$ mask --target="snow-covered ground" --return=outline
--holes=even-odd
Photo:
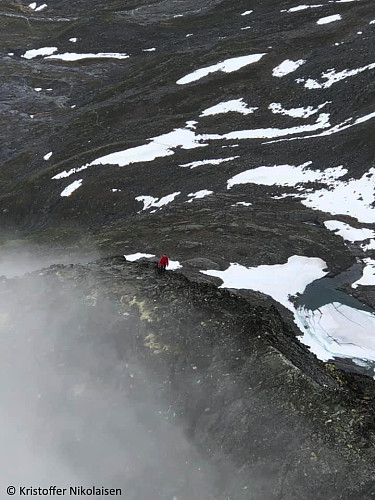
[[[322,259],[297,256],[293,256],[289,258],[287,263],[268,266],[264,265],[256,267],[248,268],[239,264],[231,263],[227,270],[223,271],[212,270],[200,271],[204,274],[218,277],[224,281],[221,287],[239,289],[250,289],[262,292],[270,296],[289,309],[293,311],[294,307],[290,301],[290,297],[303,292],[307,284],[322,277],[327,273],[322,269],[326,268],[326,264]]]
[[[343,357],[352,359],[357,364],[361,366],[366,365],[367,361],[375,362],[375,315],[365,311],[360,310],[341,304],[334,302],[323,306],[315,311],[308,310],[304,308],[298,308],[295,312],[295,321],[297,325],[303,333],[301,340],[303,343],[310,347],[311,351],[321,360],[326,361],[335,357]]]
[[[293,312],[296,324],[303,334],[301,340],[315,354],[322,360],[327,361],[335,357],[344,357],[351,358],[356,363],[363,367],[369,361],[375,361],[375,315],[365,311],[334,302],[325,305],[315,310],[310,310],[303,307],[296,307],[291,300],[297,293],[302,294],[308,284],[324,276],[326,265],[324,261],[318,258],[310,258],[296,255],[289,258],[287,263],[274,265],[265,265],[249,268],[232,262],[225,271],[210,270],[200,271],[204,274],[220,278],[223,282],[222,287],[233,289],[249,289],[265,293]],[[375,262],[368,259],[366,275],[354,285],[375,283]]]
[[[364,261],[365,266],[363,270],[363,274],[361,278],[352,284],[352,288],[356,288],[360,285],[365,286],[374,286],[375,284],[375,260],[370,258],[365,258]]]
[[[63,197],[67,197],[69,196],[80,187],[81,187],[83,180],[81,179],[77,180],[76,180],[65,188],[61,193],[60,196]]]
[[[281,165],[270,167],[264,166],[245,171],[231,178],[227,182],[228,190],[237,184],[251,183],[263,185],[288,186],[297,186],[296,192],[287,196],[299,198],[304,205],[333,214],[349,215],[355,218],[360,222],[371,223],[375,221],[374,194],[374,183],[375,167],[371,169],[359,179],[340,180],[348,171],[341,166],[321,170],[313,170],[308,168],[309,162],[299,166]],[[304,189],[303,185],[310,182],[318,182],[327,186],[315,189],[309,187]]]
[[[159,199],[154,197],[145,195],[135,197],[136,201],[143,202],[144,206],[143,205],[142,211],[147,210],[151,208],[160,208],[172,202],[175,198],[181,194],[181,192],[174,192]]]
[[[215,115],[223,113],[232,112],[237,112],[245,115],[250,114],[257,110],[257,107],[250,107],[244,102],[242,98],[233,100],[225,101],[204,110],[200,115],[200,117]]]
[[[115,59],[126,59],[130,57],[128,54],[118,53],[86,53],[82,54],[74,53],[65,53],[61,54],[48,55],[44,58],[49,59],[53,59],[65,61],[75,61],[87,59],[96,59],[100,58]]]
[[[290,73],[295,71],[302,65],[306,62],[306,61],[302,59],[295,61],[287,59],[288,60],[285,60],[279,65],[273,69],[272,75],[276,77],[282,77]]]
[[[344,223],[340,221],[333,220],[329,220],[324,222],[326,228],[334,232],[345,240],[350,242],[361,241],[373,238],[375,238],[375,231],[365,228],[357,229],[359,228],[354,228],[348,224]]]
[[[176,83],[180,85],[183,85],[194,82],[210,74],[215,72],[219,72],[230,73],[238,70],[246,66],[254,63],[259,61],[266,53],[261,53],[227,59],[218,63],[214,65],[208,66],[194,71],[179,79]]]
[[[317,24],[322,25],[331,23],[337,21],[341,20],[342,18],[340,14],[336,14],[336,15],[327,16],[323,18],[320,18],[317,22]]]

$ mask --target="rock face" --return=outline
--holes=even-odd
[[[370,499],[374,494],[374,386],[368,378],[343,373],[329,364],[323,364],[298,343],[275,309],[255,306],[249,301],[208,284],[198,284],[175,272],[157,278],[153,264],[135,264],[116,256],[86,265],[57,266],[16,279],[3,281],[1,288],[2,366],[8,381],[5,401],[8,406],[7,418],[21,425],[41,460],[48,453],[51,465],[57,463],[68,474],[72,469],[86,481],[94,480],[100,470],[100,480],[125,490],[129,498],[144,500],[152,493],[154,498],[203,499]],[[15,412],[19,398],[27,405],[27,415]],[[27,373],[27,385],[21,377]]]

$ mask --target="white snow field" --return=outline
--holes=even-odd
[[[146,253],[137,252],[137,253],[125,255],[123,256],[125,257],[127,261],[133,262],[142,258],[150,258],[155,257],[155,255]]]
[[[294,7],[287,9],[289,10],[284,9],[279,12],[287,12],[289,13],[301,11],[308,9],[313,8],[323,7],[323,4],[316,4],[314,5],[301,5]]]
[[[259,61],[266,53],[259,53],[261,54],[256,54],[238,57],[227,59],[216,64],[211,66],[204,67],[194,71],[179,79],[176,83],[182,85],[190,83],[198,80],[210,74],[215,72],[219,72],[230,73],[238,70],[248,65]]]
[[[273,76],[278,77],[282,77],[290,73],[295,71],[302,65],[306,62],[306,61],[302,59],[295,61],[287,59],[286,59],[279,65],[273,69],[272,74]]]
[[[375,173],[375,167],[370,169],[359,179],[340,180],[340,178],[347,174],[347,170],[340,166],[323,170],[308,170],[309,162],[299,166],[285,165],[277,165],[270,167],[264,166],[245,171],[231,178],[227,182],[228,190],[237,184],[253,183],[262,185],[299,186],[298,192],[285,195],[300,198],[303,205],[336,215],[340,214],[352,216],[360,222],[371,223],[375,221],[374,193],[375,187],[374,177]],[[303,184],[309,182],[319,182],[327,185],[328,187],[314,190],[303,188]]]
[[[190,203],[194,201],[194,200],[203,198],[211,194],[213,194],[213,191],[208,190],[204,189],[205,190],[200,190],[194,193],[189,193],[187,196],[192,198],[186,202]]]
[[[329,103],[328,101],[315,108],[311,106],[294,108],[286,109],[279,103],[272,103],[267,107],[275,114],[280,114],[297,118],[302,118],[306,119],[315,114],[321,109]]]
[[[375,284],[375,260],[370,258],[365,258],[363,262],[364,262],[365,266],[363,270],[363,274],[361,278],[352,284],[353,289],[358,287],[358,285],[367,286],[374,286]]]
[[[58,50],[58,48],[56,47],[41,47],[43,48],[35,49],[31,49],[26,51],[21,57],[25,58],[26,59],[32,59],[38,56],[47,56],[52,54]]]
[[[310,161],[299,166],[287,165],[276,165],[269,167],[263,166],[248,170],[234,176],[227,181],[228,190],[237,184],[242,184],[251,183],[263,185],[294,186],[309,182],[325,182],[330,183],[346,174],[348,171],[341,166],[324,170],[313,170],[306,168],[313,163]]]
[[[69,196],[81,186],[82,184],[83,179],[80,179],[75,181],[69,185],[61,192],[60,196],[63,197],[67,197]]]
[[[216,105],[206,109],[200,115],[200,117],[210,116],[230,112],[237,112],[245,115],[253,113],[259,108],[255,107],[250,107],[244,102],[242,98],[233,100],[221,102]]]
[[[38,49],[31,49],[26,51],[22,56],[23,58],[28,59],[32,59],[42,55],[44,59],[52,59],[66,61],[75,61],[87,59],[109,58],[110,59],[126,59],[130,57],[128,54],[120,53],[87,53],[83,54],[73,53],[68,52],[61,54],[54,54],[58,51],[58,47],[43,47]],[[78,38],[72,38],[68,40],[75,43]]]
[[[329,220],[324,222],[325,227],[340,236],[347,241],[353,242],[366,240],[368,239],[375,238],[375,231],[365,228],[357,229],[359,228],[354,228],[348,224],[344,223],[340,221],[333,220]]]
[[[360,179],[351,179],[347,181],[337,181],[331,184],[330,188],[324,188],[311,193],[307,193],[301,201],[304,205],[324,211],[335,215],[340,214],[349,215],[355,218],[360,222],[369,223],[373,223],[375,219],[375,207],[373,206],[374,198],[374,180],[375,168],[371,168],[368,173],[364,174]]]
[[[326,264],[321,258],[312,258],[296,255],[289,258],[287,263],[283,264],[269,265],[264,265],[248,268],[236,263],[231,263],[227,270],[223,271],[213,270],[201,271],[201,273],[211,276],[216,276],[223,280],[222,288],[245,289],[250,289],[264,293],[272,297],[281,304],[294,312],[294,306],[290,301],[290,297],[303,292],[307,285],[316,279],[323,277],[327,273],[322,269],[326,268]]]
[[[328,88],[337,83],[347,78],[355,76],[365,71],[369,71],[375,69],[375,63],[371,63],[369,64],[358,68],[352,69],[346,69],[338,72],[333,68],[321,73],[320,78],[327,81],[320,83],[316,80],[310,78],[308,79],[300,78],[296,80],[299,83],[304,83],[304,86],[309,89],[321,89]]]
[[[136,197],[135,200],[138,201],[143,202],[144,205],[141,211],[147,210],[151,208],[160,208],[172,202],[177,196],[181,194],[181,192],[175,192],[160,198],[160,199],[155,197],[144,195]]]
[[[179,165],[180,167],[193,169],[194,168],[205,165],[219,165],[219,164],[234,160],[235,159],[240,157],[238,156],[233,156],[235,157],[231,157],[220,159],[213,159],[201,160]]]
[[[331,23],[337,21],[341,20],[342,18],[340,14],[336,14],[336,15],[327,16],[319,19],[317,22],[317,24],[322,25]]]
[[[351,358],[356,363],[362,365],[368,360],[375,361],[375,315],[335,302],[327,304],[314,311],[300,307],[296,308],[290,299],[294,295],[303,292],[308,284],[324,276],[326,265],[324,261],[318,258],[310,258],[296,255],[289,258],[286,264],[266,265],[248,268],[232,262],[226,271],[209,270],[200,272],[207,275],[218,277],[224,281],[220,288],[243,289],[249,289],[265,293],[293,312],[295,322],[303,334],[300,340],[320,359],[326,361],[336,356]],[[375,261],[372,261],[372,270],[375,275]],[[373,274],[369,280],[366,275],[366,280],[375,281]]]
[[[65,61],[75,61],[87,59],[109,58],[110,59],[126,59],[130,57],[128,54],[116,53],[87,53],[83,54],[71,53],[65,53],[61,54],[48,55],[44,59],[53,59]]]
[[[368,361],[375,361],[375,315],[365,311],[356,309],[336,302],[333,302],[313,311],[302,308],[298,308],[295,313],[295,320],[297,325],[304,333],[301,340],[305,345],[309,346],[311,350],[320,360],[327,361],[335,357],[340,357],[351,358],[356,364],[363,366]]]

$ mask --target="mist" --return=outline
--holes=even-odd
[[[1,471],[1,492],[11,485],[16,487],[17,495],[20,487],[48,487],[52,485],[67,489],[71,486],[122,488],[122,498],[142,500],[157,499],[183,500],[216,498],[217,474],[192,446],[181,427],[172,422],[173,409],[162,401],[144,367],[131,353],[130,344],[136,332],[137,325],[131,316],[119,315],[110,300],[102,295],[100,289],[95,296],[87,296],[78,282],[58,281],[58,268],[52,277],[41,271],[23,278],[4,281],[0,289],[0,360],[2,387],[2,403],[0,411]],[[15,258],[7,270],[10,276],[29,271],[42,262],[28,258],[25,252]],[[23,260],[22,268],[16,268],[19,257]]]
[[[48,267],[53,264],[65,264],[86,263],[98,259],[100,255],[98,251],[94,249],[87,251],[78,250],[74,252],[68,252],[61,249],[52,252],[49,248],[30,244],[26,245],[8,249],[2,249],[0,256],[0,276],[11,278],[24,275],[24,274]]]

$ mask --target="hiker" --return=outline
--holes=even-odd
[[[158,262],[158,271],[160,274],[165,272],[166,270],[166,268],[169,264],[169,259],[166,254],[162,254]]]

